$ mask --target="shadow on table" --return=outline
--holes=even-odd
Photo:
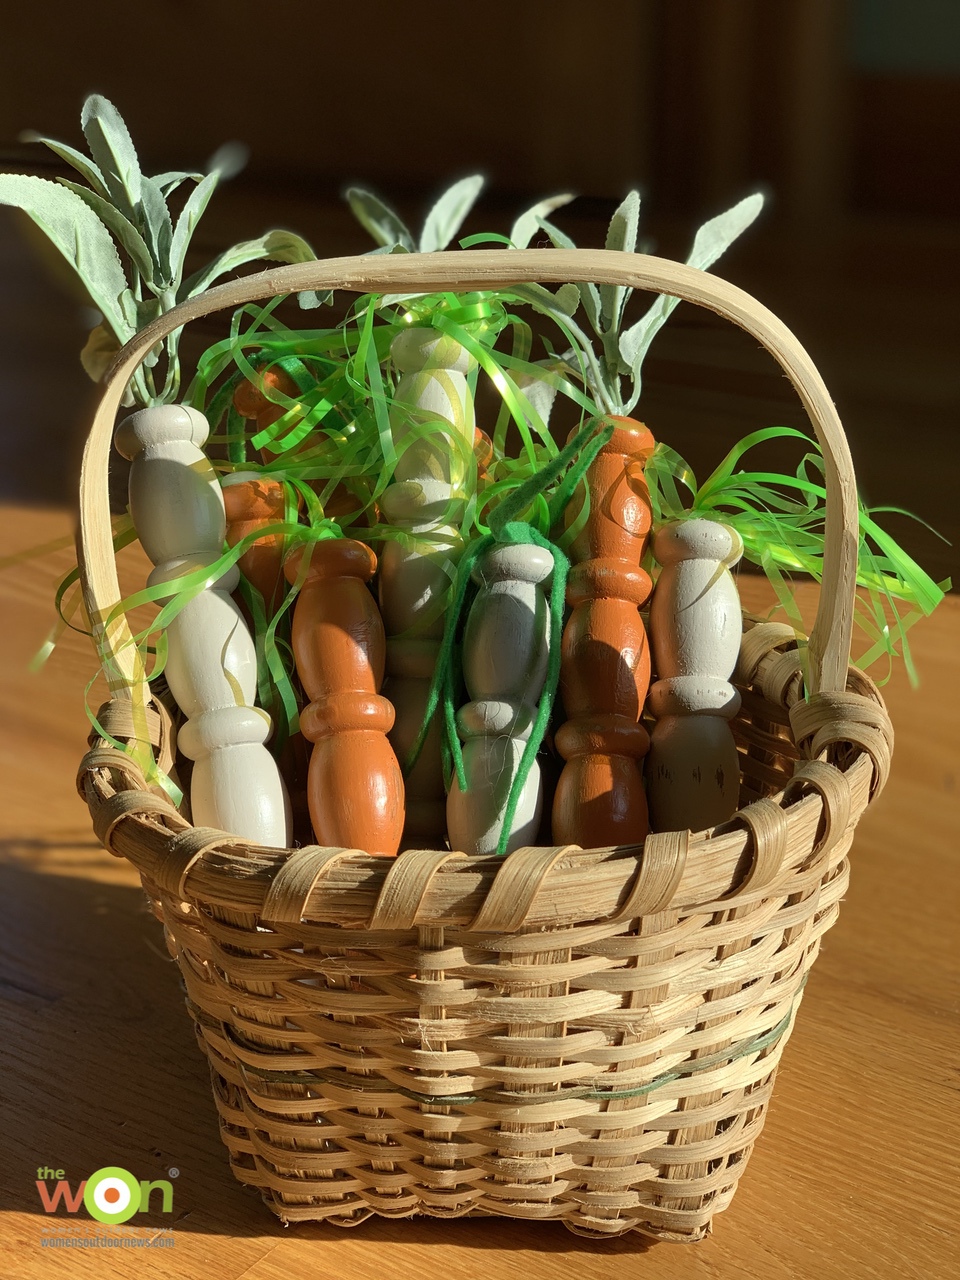
[[[7,1143],[0,1183],[0,1209],[44,1216],[36,1182],[39,1166],[61,1169],[72,1188],[104,1165],[119,1165],[139,1179],[164,1179],[175,1168],[173,1220],[154,1213],[141,1225],[212,1235],[280,1237],[332,1241],[343,1229],[315,1222],[284,1228],[252,1189],[241,1187],[231,1175],[219,1132],[206,1063],[196,1045],[179,975],[140,888],[90,878],[116,864],[93,840],[61,844],[27,836],[0,841],[0,899],[6,906],[3,943],[0,947],[0,1061],[5,1084],[0,1119]],[[478,1249],[536,1248],[539,1252],[639,1253],[656,1243],[636,1234],[598,1242],[574,1236],[558,1223],[534,1223],[480,1217],[467,1219],[371,1219],[355,1228],[358,1237],[372,1242],[434,1242]],[[73,1220],[62,1204],[46,1221],[65,1227]],[[53,861],[69,867],[68,875],[43,869]]]

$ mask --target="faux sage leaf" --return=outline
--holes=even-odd
[[[158,175],[153,178],[154,183],[158,186],[162,193],[166,198],[187,179],[199,183],[205,175],[198,173],[190,173],[175,171],[169,171]]]
[[[614,213],[609,226],[605,242],[605,249],[629,252],[635,252],[638,232],[640,196],[638,191],[632,190],[626,197]],[[625,305],[630,293],[624,286],[602,284],[599,288],[601,331],[615,334],[619,329]]]
[[[605,242],[605,249],[629,252],[635,251],[638,233],[640,196],[638,191],[634,190],[628,194],[612,216]]]
[[[710,267],[755,219],[762,209],[764,199],[761,193],[755,193],[741,201],[736,205],[707,222],[697,231],[687,264],[704,270]]]
[[[590,282],[580,282],[578,286],[581,300],[589,322],[596,333],[600,334],[600,292],[596,285]],[[538,225],[546,232],[555,248],[575,249],[577,246],[573,240],[553,224],[541,216],[537,216]]]
[[[131,289],[125,289],[120,299],[124,316],[134,332],[138,332],[158,318],[162,309],[158,298],[137,299]],[[162,348],[162,343],[154,347],[143,359],[143,367],[150,368],[155,366]]]
[[[421,252],[430,252],[444,250],[456,235],[474,204],[484,183],[482,175],[473,175],[457,182],[442,194],[427,214],[419,246]]]
[[[93,302],[118,338],[125,343],[134,333],[124,318],[119,299],[128,284],[115,246],[107,229],[83,200],[60,184],[32,176],[0,174],[0,203],[20,208],[41,228],[78,274]]]
[[[379,245],[386,247],[401,244],[408,252],[413,252],[417,249],[412,235],[398,215],[374,194],[361,188],[354,187],[347,190],[346,199],[354,215]]]
[[[19,135],[22,142],[34,142],[44,144],[79,172],[97,194],[106,199],[109,195],[103,176],[97,166],[79,151],[67,145],[46,137],[34,131],[26,130]]]
[[[319,292],[315,290],[306,290],[298,293],[297,298],[298,304],[302,310],[312,310],[331,303],[333,299],[333,291],[328,290],[323,292]]]
[[[559,288],[553,296],[559,309],[567,315],[572,316],[576,311],[580,303],[580,287],[573,283],[566,283]]]
[[[712,265],[738,236],[754,221],[763,206],[763,196],[756,192],[702,226],[695,237],[687,264],[703,270]],[[619,350],[626,371],[630,371],[634,384],[633,398],[626,411],[633,407],[639,397],[641,384],[640,371],[643,360],[654,338],[681,300],[672,296],[659,296],[640,320],[620,335]]]
[[[247,263],[264,259],[288,263],[314,261],[316,256],[312,248],[302,237],[285,230],[273,230],[261,237],[234,245],[184,282],[177,292],[177,300],[182,301],[203,291],[217,278]]]
[[[144,176],[141,180],[141,196],[138,208],[140,228],[155,263],[156,283],[158,287],[177,287],[171,268],[171,253],[173,237],[173,227],[164,195],[155,180]]]
[[[81,115],[81,125],[93,158],[102,173],[110,196],[118,207],[131,216],[141,197],[141,173],[138,157],[128,130],[116,107],[105,97],[95,94],[89,96],[84,103]]]
[[[179,216],[173,235],[170,253],[170,276],[174,286],[181,280],[187,251],[194,230],[220,180],[220,171],[214,170],[200,181],[191,192]]]
[[[81,365],[92,381],[99,382],[111,364],[120,347],[118,340],[106,324],[101,323],[90,331],[85,345],[80,354]]]
[[[599,288],[591,282],[582,282],[579,287],[582,303],[589,322],[596,333],[600,333],[600,314],[601,306]]]
[[[510,230],[510,239],[516,249],[526,248],[536,233],[543,229],[542,220],[556,209],[569,203],[576,197],[571,193],[564,193],[543,199],[518,216]]]
[[[59,177],[57,182],[74,193],[90,207],[100,220],[112,233],[129,255],[144,281],[149,285],[154,282],[154,265],[148,248],[136,227],[119,212],[111,202],[79,184]]]
[[[573,240],[553,224],[543,217],[537,217],[537,224],[545,231],[554,247],[564,249],[575,249],[577,246]]]
[[[607,380],[597,361],[592,345],[570,316],[558,303],[558,297],[542,286],[530,283],[513,286],[510,291],[542,313],[550,316],[563,325],[573,336],[576,343],[578,355],[586,366],[588,383],[594,392],[604,403],[604,407],[612,411],[612,399],[608,393]]]
[[[557,393],[556,385],[537,376],[531,371],[517,375],[516,382],[518,387],[543,425],[548,427],[550,417]],[[535,367],[541,367],[545,374],[555,372],[557,362],[552,357],[535,363]]]

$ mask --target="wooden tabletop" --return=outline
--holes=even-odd
[[[5,786],[0,835],[0,1063],[3,1151],[0,1167],[0,1275],[6,1280],[43,1276],[160,1277],[212,1280],[388,1280],[426,1270],[451,1279],[479,1273],[494,1280],[524,1272],[530,1280],[617,1275],[623,1280],[820,1280],[901,1277],[943,1280],[960,1272],[955,1217],[958,1166],[957,1033],[954,932],[960,862],[957,857],[960,599],[950,598],[911,634],[923,685],[913,692],[900,665],[884,691],[898,737],[892,779],[857,829],[849,896],[817,962],[780,1072],[769,1118],[731,1208],[716,1219],[714,1234],[699,1246],[653,1245],[636,1234],[594,1244],[560,1227],[491,1219],[370,1221],[350,1231],[318,1224],[283,1228],[254,1193],[233,1181],[219,1137],[206,1066],[196,1046],[178,978],[131,867],[110,857],[97,844],[73,782],[85,744],[84,690],[96,667],[87,639],[68,633],[41,675],[28,674],[26,664],[50,628],[52,589],[73,555],[67,547],[40,558],[3,563],[0,575],[0,766]],[[85,1213],[45,1215],[35,1183],[39,1166],[62,1170],[71,1187],[108,1164],[130,1170],[137,1179],[170,1179],[174,1189],[173,1214],[150,1213],[115,1231],[120,1236],[173,1243],[103,1247],[92,1242],[102,1229]],[[73,521],[65,511],[0,507],[0,558],[70,536]],[[123,553],[125,586],[142,583],[144,564],[133,549]],[[744,603],[755,610],[763,603],[764,585],[742,576]],[[69,1230],[78,1246],[43,1244]]]

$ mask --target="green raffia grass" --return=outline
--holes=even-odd
[[[772,427],[752,432],[735,445],[701,486],[686,461],[675,451],[659,443],[645,469],[656,528],[666,522],[697,517],[717,520],[734,527],[744,542],[744,557],[762,568],[774,587],[780,606],[798,633],[802,628],[788,575],[802,572],[821,584],[823,575],[825,502],[824,463],[818,445],[802,432],[789,427]],[[858,530],[857,598],[855,620],[869,645],[854,658],[859,666],[867,668],[886,656],[889,670],[879,683],[888,680],[893,657],[902,657],[912,684],[919,683],[906,632],[918,619],[931,613],[951,586],[949,579],[936,584],[875,520],[882,511],[910,515],[892,507],[870,509],[860,499]],[[795,438],[807,447],[793,475],[757,470],[737,470],[741,460],[756,447],[777,438]]]

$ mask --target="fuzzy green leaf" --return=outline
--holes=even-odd
[[[32,176],[1,174],[0,179],[0,203],[20,208],[40,227],[75,270],[86,288],[94,305],[99,309],[115,334],[123,343],[134,335],[124,318],[119,299],[128,284],[115,246],[107,229],[88,205],[74,193],[58,183]]]
[[[553,296],[559,309],[568,316],[574,315],[580,303],[580,287],[573,283],[566,283],[559,288]]]
[[[612,217],[605,241],[605,248],[609,250],[635,252],[639,225],[640,194],[634,189],[625,198]],[[624,307],[631,291],[622,286],[602,284],[599,288],[600,308],[600,320],[602,331],[615,334],[619,330]]]
[[[601,304],[599,288],[593,282],[581,282],[579,286],[581,301],[588,320],[595,332],[599,334],[601,327]]]
[[[220,180],[220,171],[214,170],[200,181],[191,192],[179,216],[173,235],[170,253],[170,273],[174,288],[182,278],[186,255],[192,235],[200,218],[204,212],[214,191]]]
[[[84,103],[81,115],[81,125],[93,158],[104,178],[110,197],[118,208],[132,215],[141,197],[141,173],[138,157],[128,130],[116,107],[105,97],[95,94],[89,96]]]
[[[298,305],[304,310],[312,310],[331,303],[333,299],[333,291],[329,290],[321,292],[314,290],[304,290],[297,294]]]
[[[591,282],[579,282],[578,287],[581,301],[589,322],[597,334],[601,333],[600,324],[600,293],[598,287]],[[574,240],[540,215],[537,219],[538,225],[546,232],[555,248],[576,249]]]
[[[536,376],[533,371],[533,367],[542,367],[545,374],[555,372],[556,361],[549,357],[533,365],[530,372],[521,374],[516,379],[518,388],[529,403],[534,412],[545,426],[549,424],[549,420],[557,393],[557,386],[552,382]]]
[[[574,240],[545,218],[538,216],[537,223],[548,236],[554,247],[560,249],[573,249],[577,247]]]
[[[159,299],[155,297],[137,299],[130,289],[126,289],[121,296],[120,300],[124,315],[134,332],[139,332],[160,317],[163,308]],[[156,366],[163,343],[156,345],[144,358],[143,364],[147,369]]]
[[[119,212],[113,204],[88,188],[63,178],[57,178],[57,182],[73,192],[89,206],[101,221],[112,233],[129,255],[144,281],[149,285],[154,280],[154,264],[147,245],[134,225]]]
[[[155,264],[156,282],[158,286],[175,288],[177,283],[172,271],[171,258],[173,235],[172,223],[164,195],[154,179],[143,176],[140,183],[141,195],[138,207],[140,229],[149,248]]]
[[[562,289],[555,295],[539,284],[519,284],[511,287],[510,292],[523,301],[528,302],[535,310],[552,317],[575,342],[579,359],[583,362],[587,382],[591,391],[608,411],[613,411],[613,399],[604,372],[599,366],[592,344],[565,308],[569,298],[561,298]]]
[[[100,323],[88,335],[87,341],[80,354],[81,365],[92,381],[99,382],[112,363],[121,346],[107,324]]]
[[[205,175],[201,173],[189,173],[177,171],[169,171],[164,173],[154,176],[153,181],[159,188],[162,194],[167,197],[187,179],[199,183]]]
[[[511,229],[510,238],[515,248],[520,249],[526,248],[538,231],[544,229],[541,220],[556,209],[568,204],[576,197],[571,193],[564,193],[543,199],[518,216]]]
[[[20,141],[42,143],[77,170],[95,192],[103,198],[109,198],[107,187],[102,174],[96,165],[80,152],[68,145],[56,141],[31,130],[20,133]]]
[[[474,204],[484,183],[482,175],[473,175],[457,182],[442,194],[427,214],[419,246],[421,252],[430,252],[444,250],[456,235]]]
[[[704,224],[696,234],[691,252],[687,259],[688,265],[704,270],[709,268],[756,218],[763,207],[763,195],[755,193]]]
[[[178,301],[182,301],[203,291],[217,278],[247,263],[264,259],[288,263],[315,261],[316,254],[308,243],[300,236],[285,230],[272,230],[261,237],[234,245],[184,282],[177,294]]]
[[[415,252],[416,246],[413,236],[396,213],[374,194],[361,188],[355,187],[347,189],[346,199],[355,217],[380,246],[390,248],[397,243],[410,252]]]
[[[763,195],[756,193],[746,198],[730,209],[704,224],[697,233],[687,263],[703,271],[713,264],[729,246],[756,218],[763,206]],[[640,369],[652,341],[679,303],[680,299],[665,295],[659,297],[639,320],[620,335],[619,350],[624,369],[630,372],[634,384],[633,399],[624,411],[629,412],[639,397],[641,384]]]

